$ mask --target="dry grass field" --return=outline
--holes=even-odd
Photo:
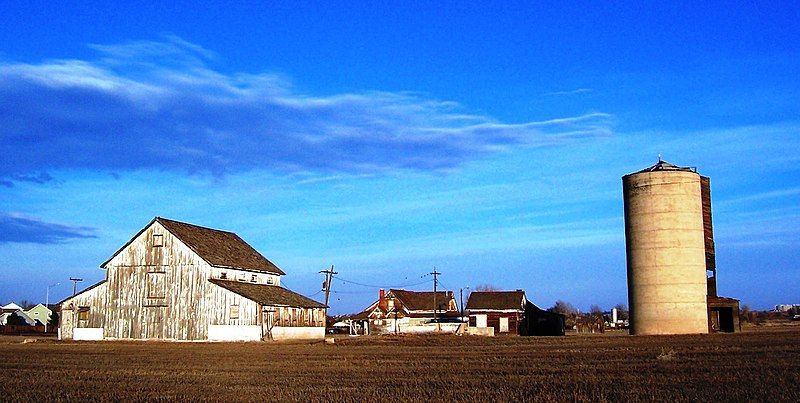
[[[0,401],[106,400],[147,401],[157,400],[356,401],[396,400],[401,401],[484,401],[645,400],[800,401],[800,332],[796,327],[755,332],[701,336],[637,337],[618,335],[596,335],[553,338],[426,336],[395,336],[337,339],[335,344],[102,342],[96,343],[41,341],[23,344],[21,338],[0,338]]]

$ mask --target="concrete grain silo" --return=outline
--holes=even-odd
[[[706,272],[707,264],[701,183],[701,177],[694,168],[679,167],[660,160],[658,164],[640,171],[622,177],[623,183],[629,305],[630,313],[630,333],[639,335],[708,333],[707,277]]]

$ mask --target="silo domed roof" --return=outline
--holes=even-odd
[[[659,161],[655,164],[649,167],[639,171],[632,173],[634,174],[651,172],[660,171],[677,171],[696,172],[696,167],[682,167],[666,162],[659,158]]]

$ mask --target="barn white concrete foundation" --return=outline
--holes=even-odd
[[[73,335],[73,340],[93,341],[104,340],[104,328],[75,328]]]

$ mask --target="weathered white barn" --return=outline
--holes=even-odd
[[[285,273],[234,233],[156,217],[100,267],[106,270],[106,279],[61,302],[59,337],[63,339],[88,340],[113,339],[140,339],[206,341],[238,341],[324,338],[326,311],[325,305],[282,287],[281,278]]]

